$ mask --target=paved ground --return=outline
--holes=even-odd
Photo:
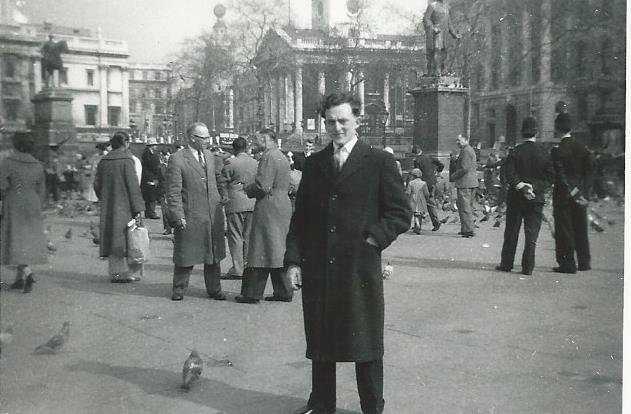
[[[228,414],[289,413],[305,404],[310,387],[310,362],[304,358],[304,341],[300,297],[288,304],[268,303],[245,305],[233,302],[241,282],[223,282],[230,299],[224,303],[205,299],[200,269],[196,270],[184,302],[170,302],[171,264],[171,239],[161,235],[158,221],[151,221],[153,256],[142,282],[131,285],[110,284],[106,275],[106,262],[98,260],[98,249],[80,235],[92,218],[69,219],[51,215],[52,239],[59,249],[47,266],[36,267],[38,281],[31,295],[1,290],[1,326],[14,325],[14,341],[3,349],[0,365],[0,413],[224,413]],[[503,233],[484,222],[475,239],[456,238],[457,225],[446,225],[438,232],[403,236],[383,254],[395,267],[395,275],[386,282],[386,327],[385,396],[387,413],[586,413],[620,413],[621,407],[622,359],[623,247],[622,207],[604,206],[604,211],[619,224],[607,227],[605,234],[590,232],[594,270],[573,275],[558,275],[548,271],[554,264],[553,242],[547,228],[542,229],[538,251],[536,273],[531,277],[495,272]],[[352,364],[343,364],[338,367],[338,413],[360,413]],[[206,362],[202,381],[190,393],[179,390],[182,364],[192,348],[197,348]],[[57,332],[65,320],[71,321],[71,338],[58,355],[31,355],[34,348]],[[13,269],[2,268],[2,280],[12,282]],[[70,226],[76,237],[66,242],[63,235]],[[224,272],[229,266],[227,259],[222,264]]]

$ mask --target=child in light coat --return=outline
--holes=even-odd
[[[421,233],[422,218],[428,213],[427,206],[427,200],[429,197],[428,187],[425,181],[422,180],[422,173],[420,169],[414,168],[410,173],[413,179],[409,182],[406,190],[413,213],[413,229],[414,233],[419,234]]]

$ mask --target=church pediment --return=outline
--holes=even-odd
[[[290,43],[291,40],[289,36],[279,30],[270,29],[265,35],[254,59],[255,66],[262,62],[273,60],[288,53],[292,50]]]

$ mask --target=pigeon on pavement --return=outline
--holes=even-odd
[[[390,262],[388,261],[386,266],[384,268],[382,274],[382,278],[385,279],[383,280],[388,279],[393,275],[394,269]]]
[[[65,321],[59,333],[51,338],[48,342],[44,344],[39,346],[35,349],[34,354],[54,354],[63,347],[63,346],[67,341],[69,337],[70,329],[70,321]]]
[[[13,339],[13,328],[14,327],[10,326],[4,330],[0,331],[0,354],[1,356],[2,348],[6,345],[7,345],[11,343]]]
[[[72,228],[71,228],[66,232],[64,237],[69,240],[71,239],[73,235]]]
[[[53,254],[55,253],[57,249],[52,242],[53,241],[48,240],[47,243],[47,247],[49,254]]]
[[[186,389],[190,389],[191,384],[197,380],[198,380],[201,375],[203,368],[203,361],[200,357],[197,351],[194,348],[191,353],[184,363],[183,370],[183,381],[182,388]]]

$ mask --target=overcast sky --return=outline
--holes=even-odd
[[[131,54],[130,60],[134,62],[165,62],[175,55],[183,40],[211,27],[215,21],[212,9],[218,3],[228,4],[217,0],[25,0],[22,10],[31,23],[38,23],[46,20],[59,25],[92,29],[96,33],[96,28],[101,27],[104,37],[128,41]],[[379,33],[396,33],[410,26],[409,20],[400,15],[421,15],[426,6],[426,0],[370,0],[373,8],[380,18]],[[292,0],[294,9],[303,10],[310,4],[310,0]],[[225,20],[231,19],[229,8]],[[337,3],[342,0],[332,0]]]

